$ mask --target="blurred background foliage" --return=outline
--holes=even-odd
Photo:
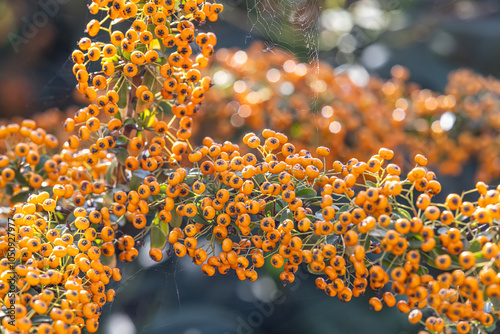
[[[375,75],[386,79],[393,64],[400,64],[410,69],[412,81],[432,90],[443,91],[449,72],[463,66],[485,75],[498,77],[500,73],[500,2],[496,0],[226,0],[222,21],[215,24],[207,23],[205,28],[218,34],[218,47],[246,49],[253,40],[263,40],[266,46],[265,52],[274,52],[274,47],[281,47],[296,54],[301,60],[313,64],[318,58],[344,70],[354,69],[361,75]],[[168,256],[158,265],[148,259],[146,246],[137,262],[123,266],[123,280],[114,287],[118,292],[116,300],[105,308],[100,332],[113,334],[158,333],[198,334],[213,333],[417,333],[419,326],[410,326],[405,316],[390,308],[378,313],[369,311],[368,300],[371,295],[343,304],[335,298],[328,298],[314,287],[314,277],[305,271],[299,274],[295,283],[285,287],[280,285],[271,267],[264,271],[256,283],[240,282],[234,277],[204,277],[197,267],[187,261]],[[85,9],[87,0],[0,0],[0,118],[25,117],[53,108],[66,110],[80,102],[74,92],[74,80],[69,57],[83,31],[89,15]],[[455,178],[455,192],[470,186],[469,182],[458,182]],[[461,179],[471,179],[472,172],[466,168]]]

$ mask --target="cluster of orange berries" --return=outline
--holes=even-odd
[[[117,204],[122,202],[118,189],[126,189],[125,199],[132,196],[133,180],[143,181],[145,174],[131,172],[137,169],[159,173],[163,162],[175,163],[188,148],[187,140],[191,135],[192,120],[211,85],[211,78],[201,76],[199,69],[206,66],[216,43],[215,34],[198,32],[194,24],[217,20],[224,7],[204,1],[154,1],[94,0],[89,7],[91,14],[103,13],[103,19],[90,21],[86,29],[90,37],[97,37],[99,41],[83,38],[78,43],[79,49],[72,53],[73,71],[78,82],[77,89],[91,103],[64,120],[63,134],[50,122],[59,119],[60,114],[46,113],[53,116],[50,121],[38,116],[43,129],[33,120],[21,120],[0,125],[0,147],[5,154],[0,156],[0,192],[2,204],[13,209],[2,211],[2,224],[0,230],[0,304],[9,311],[2,318],[2,333],[79,333],[83,330],[94,333],[98,328],[98,320],[104,304],[113,300],[115,291],[105,288],[111,279],[120,280],[120,272],[115,266],[116,260],[133,261],[138,253],[135,238],[117,231],[119,225],[131,220],[137,228],[145,227],[150,202],[146,203],[140,188],[141,199],[136,202],[131,197],[125,211]],[[101,42],[105,33],[109,34],[109,42]],[[86,147],[79,144],[83,141],[88,141]],[[63,143],[60,148],[58,137]]]
[[[158,1],[94,0],[89,7],[91,14],[97,15],[104,12],[105,18],[91,20],[86,27],[90,37],[97,37],[97,42],[87,37],[81,39],[72,55],[74,63],[73,72],[78,82],[77,88],[91,103],[66,120],[63,126],[67,132],[78,131],[70,137],[67,146],[73,150],[78,148],[79,141],[92,139],[91,154],[112,147],[109,139],[123,133],[126,142],[133,132],[139,138],[152,131],[155,120],[154,130],[162,137],[158,154],[162,151],[173,161],[180,157],[168,149],[165,142],[171,146],[184,146],[186,140],[191,137],[193,118],[212,84],[210,77],[202,77],[199,69],[206,67],[217,42],[215,34],[199,32],[194,24],[207,21],[216,21],[223,9],[222,5],[209,3],[204,0],[188,1],[164,0]],[[129,142],[131,149],[136,151],[138,143]],[[103,41],[107,33],[109,41]]]
[[[305,264],[310,272],[319,275],[315,284],[328,295],[347,301],[364,293],[367,287],[380,292],[382,296],[371,298],[370,303],[374,309],[380,310],[384,303],[390,307],[397,305],[400,311],[408,314],[409,322],[416,323],[422,320],[422,308],[431,307],[438,318],[432,317],[426,322],[427,330],[440,332],[444,328],[455,328],[460,333],[468,333],[470,328],[489,327],[500,309],[491,308],[484,312],[485,300],[497,298],[500,287],[497,263],[500,258],[495,222],[500,216],[500,189],[489,190],[481,181],[472,192],[481,194],[476,203],[464,200],[465,195],[449,194],[444,203],[432,203],[432,197],[442,192],[434,172],[426,170],[427,160],[423,155],[414,156],[416,165],[403,179],[401,169],[395,163],[386,163],[395,155],[390,149],[382,149],[365,162],[352,159],[345,164],[335,161],[329,170],[323,162],[330,152],[326,147],[317,147],[316,156],[305,150],[297,151],[284,134],[264,129],[264,141],[251,132],[242,140],[249,148],[258,151],[259,159],[252,153],[240,154],[238,146],[228,142],[219,144],[205,137],[204,145],[189,154],[189,160],[198,166],[187,171],[179,169],[168,176],[163,202],[158,221],[176,225],[167,237],[178,257],[189,255],[205,274],[211,276],[218,272],[222,275],[234,270],[239,279],[252,281],[258,278],[257,270],[267,261],[273,266],[282,270],[280,278],[285,284],[293,282],[300,264]],[[435,277],[428,274],[428,266],[445,272]],[[408,299],[397,302],[396,295],[405,295]],[[391,282],[391,292],[381,292]],[[200,246],[199,240],[210,240]],[[221,252],[215,244],[221,244]]]
[[[432,203],[432,197],[442,191],[434,173],[426,169],[427,159],[419,154],[415,158],[416,166],[402,179],[400,166],[388,162],[395,155],[390,149],[382,149],[366,162],[352,159],[345,164],[335,161],[330,168],[324,163],[330,152],[326,147],[318,147],[314,155],[305,150],[297,151],[284,134],[267,129],[262,132],[263,140],[251,132],[242,140],[252,153],[241,154],[239,146],[229,142],[219,144],[209,138],[187,155],[194,168],[161,169],[150,170],[144,165],[134,171],[147,175],[135,185],[111,187],[101,180],[109,167],[109,157],[101,156],[99,163],[108,162],[103,169],[94,171],[84,179],[66,177],[68,162],[75,172],[86,161],[81,159],[65,160],[74,155],[64,154],[56,161],[54,156],[43,165],[54,165],[58,176],[45,191],[30,187],[26,203],[14,205],[11,216],[18,234],[15,269],[9,270],[7,232],[3,231],[0,249],[3,253],[2,287],[4,306],[14,305],[20,312],[13,325],[6,316],[3,321],[9,330],[31,328],[34,314],[49,314],[51,321],[38,324],[38,330],[65,329],[77,332],[84,326],[90,332],[97,330],[100,308],[105,302],[113,300],[113,290],[104,291],[111,277],[119,279],[119,271],[103,264],[116,256],[123,261],[132,261],[138,256],[136,242],[150,231],[152,241],[150,255],[156,262],[163,258],[163,250],[168,239],[178,257],[188,255],[209,276],[234,270],[239,279],[257,280],[257,270],[267,261],[281,270],[280,278],[285,283],[293,282],[300,265],[305,264],[310,272],[320,275],[315,284],[328,295],[346,301],[364,293],[367,287],[379,291],[390,282],[392,290],[370,300],[372,307],[379,311],[384,303],[409,314],[409,320],[414,323],[421,321],[421,308],[432,307],[439,317],[427,318],[426,325],[429,330],[439,331],[440,326],[455,327],[461,334],[473,327],[490,325],[497,310],[484,312],[484,298],[498,298],[500,291],[497,274],[500,256],[495,223],[500,216],[499,189],[491,190],[482,182],[474,189],[481,195],[476,202],[465,201],[463,195],[449,194],[444,204]],[[120,222],[129,222],[140,231],[136,236],[114,236]],[[7,281],[16,276],[18,294],[9,298]],[[435,278],[425,272],[428,265],[447,272]],[[20,158],[15,164],[23,168],[29,165],[27,158]],[[396,302],[395,295],[406,295],[409,300]],[[59,276],[57,284],[47,279],[53,275]],[[198,240],[210,240],[202,245]]]
[[[0,250],[3,256],[0,265],[1,278],[0,289],[3,304],[7,309],[14,308],[14,318],[6,316],[2,319],[2,326],[7,333],[28,333],[36,329],[36,333],[64,333],[79,334],[83,328],[92,333],[97,331],[99,324],[98,319],[105,303],[113,301],[115,293],[113,289],[106,290],[106,285],[112,280],[118,281],[121,277],[119,269],[107,265],[101,261],[101,249],[105,249],[105,244],[114,239],[114,231],[105,210],[88,212],[80,206],[73,211],[74,221],[69,224],[59,223],[56,210],[59,188],[54,187],[54,197],[45,191],[29,197],[26,203],[14,205],[11,215],[13,223],[11,234],[16,234],[17,244],[13,250],[9,250],[9,234],[3,234],[0,238]],[[98,232],[89,225],[101,223],[105,226]],[[11,286],[13,280],[16,286]]]
[[[442,191],[435,173],[427,169],[428,159],[417,153],[409,173],[402,169],[391,149],[384,148],[364,159],[335,160],[328,147],[318,146],[312,151],[291,142],[286,134],[265,128],[260,136],[250,132],[243,137],[242,147],[229,141],[219,143],[207,137],[194,149],[189,142],[194,116],[212,81],[202,76],[195,67],[206,67],[216,41],[214,34],[198,33],[191,22],[215,21],[223,7],[203,1],[150,1],[96,0],[88,7],[92,13],[106,12],[103,21],[92,20],[86,29],[92,38],[102,30],[110,34],[110,44],[82,39],[73,55],[78,88],[92,103],[64,121],[64,130],[70,135],[59,150],[57,138],[30,120],[0,125],[0,189],[2,210],[0,233],[0,303],[3,308],[2,327],[5,333],[65,333],[96,332],[103,304],[114,300],[114,291],[105,286],[121,277],[115,259],[127,262],[136,259],[146,233],[151,236],[150,257],[159,262],[168,243],[178,257],[188,256],[209,276],[234,272],[240,280],[256,281],[259,269],[267,262],[279,270],[283,284],[293,283],[300,266],[317,275],[316,286],[328,295],[346,302],[365,293],[368,286],[379,294],[369,301],[374,310],[396,306],[413,323],[422,322],[431,333],[452,330],[462,333],[481,331],[499,317],[500,308],[500,240],[498,230],[500,215],[500,187],[491,190],[483,181],[462,195],[449,194],[443,204],[432,200]],[[282,92],[278,102],[265,88],[256,95],[246,91],[243,80],[236,87],[240,118],[247,118],[261,129],[264,111],[282,101],[294,106],[300,119],[311,122],[303,93],[313,89],[319,100],[328,98],[321,85],[331,86],[338,98],[330,110],[322,110],[321,117],[330,119],[343,111],[363,110],[351,119],[351,130],[359,127],[362,118],[370,130],[387,140],[385,126],[372,120],[395,106],[411,115],[405,92],[406,70],[396,67],[393,80],[385,83],[373,79],[366,90],[353,85],[347,76],[334,74],[320,65],[320,83],[310,81],[307,67],[277,53],[264,64],[240,52],[230,55],[226,49],[221,56],[233,71],[266,70],[266,79],[274,84],[286,76],[288,83],[269,87]],[[279,116],[269,112],[270,121],[279,127],[295,122],[288,109]],[[321,135],[321,139],[338,146],[335,156],[351,155],[344,141]],[[458,103],[450,96],[435,97],[441,111]],[[116,24],[135,18],[128,31],[113,30]],[[424,107],[412,100],[419,115],[431,111],[426,97]],[[102,72],[90,72],[90,61],[102,60]],[[136,228],[130,236],[119,230],[126,223]],[[195,43],[201,52],[193,62],[190,54]],[[434,314],[423,320],[422,308],[430,308]],[[374,140],[362,152],[368,153],[380,141]],[[169,109],[173,115],[169,120],[160,117]],[[283,69],[268,69],[269,64],[282,64]],[[177,45],[177,51],[166,55],[166,49]],[[430,274],[428,268],[433,266],[440,274]],[[469,197],[476,191],[480,195],[475,201]],[[89,141],[86,149],[79,145],[82,140]],[[421,99],[429,93],[420,92],[416,98]],[[233,110],[232,101],[224,111]],[[297,94],[286,94],[293,87]],[[179,129],[172,127],[177,118]]]
[[[355,72],[335,70],[323,62],[309,64],[300,62],[296,57],[278,48],[271,52],[264,52],[264,43],[256,42],[245,51],[236,49],[221,49],[217,51],[214,64],[209,67],[211,77],[217,74],[217,86],[202,108],[202,118],[216,128],[221,140],[233,138],[243,130],[258,131],[267,127],[286,133],[297,147],[313,150],[315,146],[327,144],[337,148],[335,157],[347,160],[353,156],[367,160],[382,146],[404,153],[397,162],[401,164],[406,153],[426,155],[431,165],[437,168],[441,175],[460,175],[464,164],[472,160],[478,163],[476,180],[491,181],[500,178],[500,162],[497,158],[500,154],[498,142],[499,119],[498,110],[500,83],[493,78],[486,78],[466,70],[458,70],[451,74],[444,94],[421,88],[407,80],[411,74],[404,68],[396,65],[392,70],[390,80],[384,80]]]
[[[39,333],[80,333],[82,328],[94,333],[98,327],[98,318],[105,303],[114,300],[114,290],[105,288],[111,279],[120,280],[120,272],[103,252],[108,249],[114,249],[116,222],[111,223],[109,210],[104,207],[91,210],[86,204],[86,196],[93,192],[94,196],[105,193],[105,185],[101,178],[106,169],[106,156],[100,156],[100,163],[90,170],[82,154],[73,154],[65,149],[57,151],[58,141],[55,136],[38,127],[34,120],[23,120],[20,124],[14,123],[0,126],[2,146],[6,149],[5,155],[1,155],[1,178],[2,226],[0,230],[0,296],[2,306],[9,311],[2,319],[2,327],[5,333],[27,333],[35,330]]]

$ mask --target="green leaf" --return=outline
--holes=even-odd
[[[158,83],[156,76],[151,72],[155,70],[153,69],[146,71],[143,77],[143,81],[142,84],[148,87],[151,92],[155,92],[156,91],[156,87]]]
[[[35,170],[38,173],[42,173],[45,175],[46,173],[44,167],[45,162],[50,159],[49,158],[49,157],[45,155],[41,155],[39,159],[39,163],[36,165]]]
[[[209,221],[205,220],[205,218],[204,218],[199,214],[198,214],[191,218],[194,222],[201,224],[205,224],[203,225],[209,224]]]
[[[163,229],[157,226],[153,225],[151,228],[150,233],[150,247],[153,248],[157,248],[161,250],[163,250],[167,242],[167,237]]]
[[[371,187],[375,188],[377,187],[376,183],[372,182],[373,181],[366,180],[366,184]]]
[[[496,310],[500,310],[500,298],[496,298],[490,297],[490,301],[494,307],[495,309]]]
[[[429,273],[429,269],[425,266],[420,266],[418,270],[416,272],[417,275],[421,276]]]
[[[117,145],[120,146],[126,145],[128,141],[128,138],[126,136],[122,135],[121,135],[117,137],[116,142]]]
[[[153,36],[155,33],[155,29],[156,25],[152,24],[148,24],[150,25],[147,25],[147,29]]]
[[[171,114],[171,109],[172,107],[168,104],[164,102],[160,102],[159,105],[159,107],[162,113],[165,114]]]
[[[61,236],[68,232],[68,228],[67,228],[66,224],[59,224],[55,226],[54,229],[58,230]]]
[[[67,225],[71,225],[76,219],[76,215],[75,217],[74,212],[71,212],[66,218],[66,223]]]
[[[180,227],[182,224],[183,217],[180,216],[174,211],[171,212],[172,218],[172,219],[169,224],[170,224],[170,226],[174,228],[176,227]]]
[[[128,60],[132,59],[131,58],[131,53],[129,52],[124,52],[123,51],[122,56]]]
[[[202,175],[201,170],[198,168],[191,168],[188,173],[188,176],[197,176]]]
[[[344,205],[337,210],[337,214],[340,215],[340,214],[349,210],[349,205]]]
[[[472,240],[474,241],[470,242],[468,250],[474,253],[481,251],[481,244],[476,240]]]
[[[30,319],[33,324],[50,323],[52,323],[53,319],[51,317],[44,315],[35,315]]]
[[[142,177],[138,175],[137,176],[135,172],[132,176],[129,185],[130,183],[130,190],[137,190],[142,183],[145,177]]]
[[[49,186],[47,186],[39,188],[39,191],[42,192],[48,192],[51,197],[53,196],[53,187]]]
[[[136,50],[140,51],[144,53],[146,53],[146,45],[145,45],[141,43],[139,43],[136,48]]]
[[[369,235],[375,237],[379,238],[383,238],[386,234],[388,232],[383,229],[379,228],[375,228],[370,231],[369,230]]]
[[[168,223],[164,222],[160,222],[160,227],[163,231],[165,234],[166,235],[168,236],[170,232],[170,227]]]
[[[111,206],[115,203],[114,198],[114,193],[108,191],[108,192],[104,193],[106,194],[102,197],[102,200],[103,206]]]
[[[127,118],[123,123],[123,126],[131,125],[135,125],[136,123],[136,119],[132,117],[129,117],[131,118]]]
[[[117,148],[115,154],[118,161],[119,162],[123,165],[124,165],[126,160],[129,156],[127,149],[123,148]]]
[[[149,123],[151,122],[151,118],[154,117],[154,112],[148,109],[144,109],[140,114],[140,119],[138,120],[138,124],[143,128],[145,129],[149,127]],[[136,111],[138,110],[137,108]]]
[[[312,222],[314,222],[316,218],[315,217],[315,216],[308,214],[306,214],[306,218],[307,218]]]
[[[390,269],[392,268],[391,266],[391,262],[385,259],[381,259],[383,260],[381,262],[383,266]]]
[[[412,218],[409,212],[406,210],[399,208],[396,211],[404,218],[409,219],[407,220],[411,220]]]
[[[498,327],[497,326],[498,322],[493,322],[493,324],[488,327],[486,327],[486,328],[487,333],[496,333],[498,332],[494,330]]]
[[[122,117],[120,112],[116,113],[114,116],[115,118],[120,120],[121,121],[122,121]],[[110,131],[108,129],[104,129],[106,130]]]
[[[5,188],[6,193],[8,196],[12,196],[13,192],[13,188],[12,185],[8,184],[7,185]]]
[[[295,196],[302,199],[308,199],[313,198],[317,196],[317,194],[315,190],[310,188],[303,188],[305,189],[301,189],[295,192]]]
[[[284,223],[282,222],[287,219],[291,219],[293,218],[293,214],[292,214],[290,209],[286,209],[285,211],[281,213],[280,218],[280,223]]]
[[[259,175],[255,175],[254,178],[257,184],[260,184],[264,182],[265,180],[265,178],[263,174],[257,174]]]
[[[118,83],[117,89],[118,88],[120,89],[117,91],[119,99],[117,104],[120,109],[122,109],[126,107],[128,103],[128,93],[130,85],[130,83],[126,78],[122,83]]]
[[[29,196],[29,192],[28,190],[24,190],[19,192],[10,198],[12,204],[21,203],[26,202],[26,201]]]
[[[422,242],[421,240],[409,240],[409,248],[412,249],[420,249]]]
[[[19,184],[24,187],[28,187],[30,186],[28,181],[17,169],[15,172],[15,179],[17,182]]]
[[[106,171],[105,178],[106,183],[109,185],[113,184],[114,182],[115,176],[115,171],[118,164],[118,162],[117,158],[114,158],[111,162]]]
[[[275,208],[274,210],[275,204],[275,202],[271,202],[273,203],[268,203],[266,206],[264,211],[266,215],[268,215],[273,216],[274,214]]]

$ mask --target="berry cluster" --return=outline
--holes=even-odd
[[[95,332],[99,327],[98,318],[105,303],[113,301],[115,293],[113,289],[105,289],[111,279],[117,281],[121,279],[119,268],[112,268],[100,261],[101,253],[114,246],[110,243],[114,238],[114,233],[106,210],[87,212],[85,208],[80,207],[71,212],[74,217],[73,228],[58,223],[58,214],[56,210],[57,200],[66,190],[62,187],[55,186],[53,190],[55,199],[47,192],[41,192],[37,195],[31,195],[25,204],[13,206],[12,217],[18,237],[17,247],[11,256],[15,259],[15,265],[11,264],[6,256],[0,262],[2,272],[1,293],[4,297],[4,306],[8,309],[13,305],[15,310],[15,319],[4,317],[1,325],[9,332],[32,332],[35,327],[38,333],[80,333],[83,326],[89,332]],[[8,283],[15,277],[15,294],[10,297],[11,288]],[[1,246],[3,253],[7,253],[6,237],[2,236]],[[90,224],[104,224],[99,233]]]
[[[416,154],[410,170],[401,167],[391,149],[383,148],[366,159],[351,158],[345,163],[336,160],[347,147],[339,144],[333,155],[327,147],[318,146],[311,150],[292,144],[286,134],[269,129],[244,135],[241,147],[229,141],[217,142],[206,136],[199,147],[189,144],[193,119],[212,81],[193,68],[206,66],[215,44],[214,34],[197,32],[192,22],[215,21],[223,7],[203,1],[151,1],[95,0],[89,7],[92,14],[106,13],[101,21],[92,20],[86,28],[91,38],[107,31],[111,40],[109,44],[82,39],[73,55],[79,90],[91,103],[64,121],[67,140],[49,133],[49,122],[25,120],[0,126],[0,184],[2,224],[0,228],[0,303],[3,310],[2,333],[76,333],[97,331],[103,304],[114,299],[114,291],[105,286],[121,277],[115,261],[135,261],[146,235],[151,236],[150,257],[159,262],[168,244],[179,258],[187,256],[207,275],[235,273],[239,280],[255,281],[265,262],[279,269],[282,283],[293,283],[300,266],[318,276],[315,283],[327,295],[346,302],[365,293],[368,287],[378,293],[369,301],[374,310],[396,306],[413,323],[421,322],[432,334],[452,330],[460,333],[481,332],[498,318],[500,310],[500,236],[497,225],[500,218],[500,187],[491,188],[479,181],[475,188],[462,194],[447,194],[444,203],[434,199],[442,190],[424,155]],[[375,92],[353,87],[343,75],[324,80],[341,97],[369,111]],[[283,59],[297,86],[307,83],[300,68]],[[386,84],[382,86],[385,97],[373,114],[391,104]],[[402,86],[406,72],[400,68],[393,71]],[[93,72],[91,62],[103,59],[101,71]],[[193,62],[191,52],[196,44],[201,53]],[[300,96],[288,100],[302,110]],[[424,320],[421,309],[429,308],[433,314]],[[126,32],[113,29],[133,21]],[[264,111],[255,103],[249,113]],[[167,49],[176,45],[178,51],[167,54]],[[452,99],[436,98],[446,105]],[[320,75],[332,75],[322,67]]]
[[[219,144],[206,137],[203,146],[190,153],[189,158],[197,167],[188,170],[180,169],[168,175],[164,198],[159,198],[160,205],[159,224],[163,222],[175,227],[167,237],[178,257],[190,256],[206,275],[226,274],[234,270],[240,280],[255,280],[258,276],[257,270],[267,261],[281,270],[280,279],[286,284],[294,282],[294,274],[302,263],[312,274],[317,274],[316,285],[328,295],[345,302],[364,293],[367,287],[380,292],[380,297],[371,298],[370,303],[375,310],[396,305],[401,312],[408,313],[410,323],[418,323],[422,317],[421,309],[430,306],[438,317],[430,317],[426,323],[428,330],[439,332],[444,328],[455,328],[460,333],[467,333],[472,328],[490,327],[498,310],[484,311],[485,301],[499,297],[498,267],[500,255],[494,223],[500,216],[499,189],[490,190],[480,181],[475,189],[461,195],[449,194],[444,203],[434,203],[431,199],[442,191],[434,173],[426,169],[427,159],[421,155],[415,155],[415,166],[403,178],[400,166],[389,162],[395,154],[389,149],[381,149],[366,162],[353,159],[344,164],[336,160],[329,169],[324,162],[330,151],[325,147],[318,147],[314,155],[305,150],[296,151],[285,135],[267,129],[262,132],[263,140],[250,132],[243,139],[244,144],[257,152],[241,155],[237,146],[229,142]],[[480,193],[477,202],[466,201],[464,196],[473,192]],[[429,274],[429,266],[444,272],[435,277]],[[405,295],[407,300],[396,301],[396,295]],[[391,293],[382,291],[390,283]]]
[[[204,0],[190,1],[160,0],[156,1],[95,0],[89,7],[91,14],[99,15],[102,11],[104,18],[91,20],[87,26],[88,35],[98,40],[85,37],[78,42],[79,49],[72,52],[73,72],[78,82],[77,90],[84,95],[90,104],[65,121],[64,126],[67,133],[77,129],[77,134],[71,136],[66,147],[74,150],[79,147],[79,142],[91,139],[90,154],[94,155],[103,149],[114,148],[113,139],[122,134],[121,140],[128,142],[130,149],[136,151],[147,149],[142,143],[141,138],[155,132],[162,136],[158,146],[151,149],[156,157],[163,152],[172,163],[181,159],[178,153],[187,147],[186,141],[191,137],[192,119],[212,84],[210,77],[202,77],[199,69],[206,67],[217,42],[215,34],[198,31],[195,25],[210,21],[216,21],[223,9],[222,5],[209,3]],[[135,132],[137,140],[133,141],[128,140]],[[151,127],[155,118],[162,120]]]
[[[145,175],[131,175],[134,170],[161,172],[165,165],[176,165],[189,145],[187,141],[191,135],[192,120],[211,85],[210,77],[201,77],[199,70],[207,65],[216,43],[215,34],[198,31],[195,25],[217,20],[224,7],[204,1],[156,1],[94,0],[88,8],[90,13],[101,18],[91,20],[87,26],[88,37],[82,38],[72,56],[78,92],[82,93],[89,104],[66,119],[63,128],[66,133],[60,134],[60,123],[54,126],[60,114],[47,113],[52,119],[37,117],[43,128],[34,120],[22,120],[0,126],[0,143],[5,154],[0,156],[0,199],[5,207],[3,214],[5,222],[0,231],[1,273],[1,298],[3,307],[14,310],[2,318],[2,332],[79,333],[84,328],[89,332],[97,332],[99,316],[105,303],[113,300],[115,291],[105,288],[111,279],[120,280],[116,264],[115,247],[120,253],[118,259],[132,261],[138,254],[134,238],[118,230],[118,225],[132,220],[123,213],[133,213],[136,225],[139,213],[148,214],[149,206],[142,199],[135,208],[131,205],[124,211],[112,203],[121,201],[117,189],[131,190],[133,183],[127,186],[130,179],[142,181]],[[108,196],[112,189],[115,196]]]

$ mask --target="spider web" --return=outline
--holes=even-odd
[[[275,48],[278,47],[296,55],[299,60],[310,64],[317,72],[319,69],[318,63],[319,59],[319,18],[321,10],[319,0],[246,0],[247,14],[249,22],[251,26],[244,43],[248,43],[248,39],[256,38],[263,39],[266,45],[265,52],[275,52]]]
[[[320,39],[322,0],[244,0],[225,0],[227,9],[233,13],[240,12],[244,14],[238,16],[225,13],[223,20],[241,27],[241,22],[235,22],[239,19],[243,21],[246,10],[246,22],[244,43],[247,47],[255,40],[262,41],[264,45],[263,54],[268,53],[273,56],[285,53],[286,56],[291,56],[299,62],[307,65],[309,77],[312,82],[319,80],[320,56]],[[309,97],[308,103],[311,112],[317,110],[320,104],[318,91],[312,91],[313,95]],[[319,131],[317,128],[310,140],[314,141],[318,135]],[[240,11],[234,10],[235,6],[239,7]]]

